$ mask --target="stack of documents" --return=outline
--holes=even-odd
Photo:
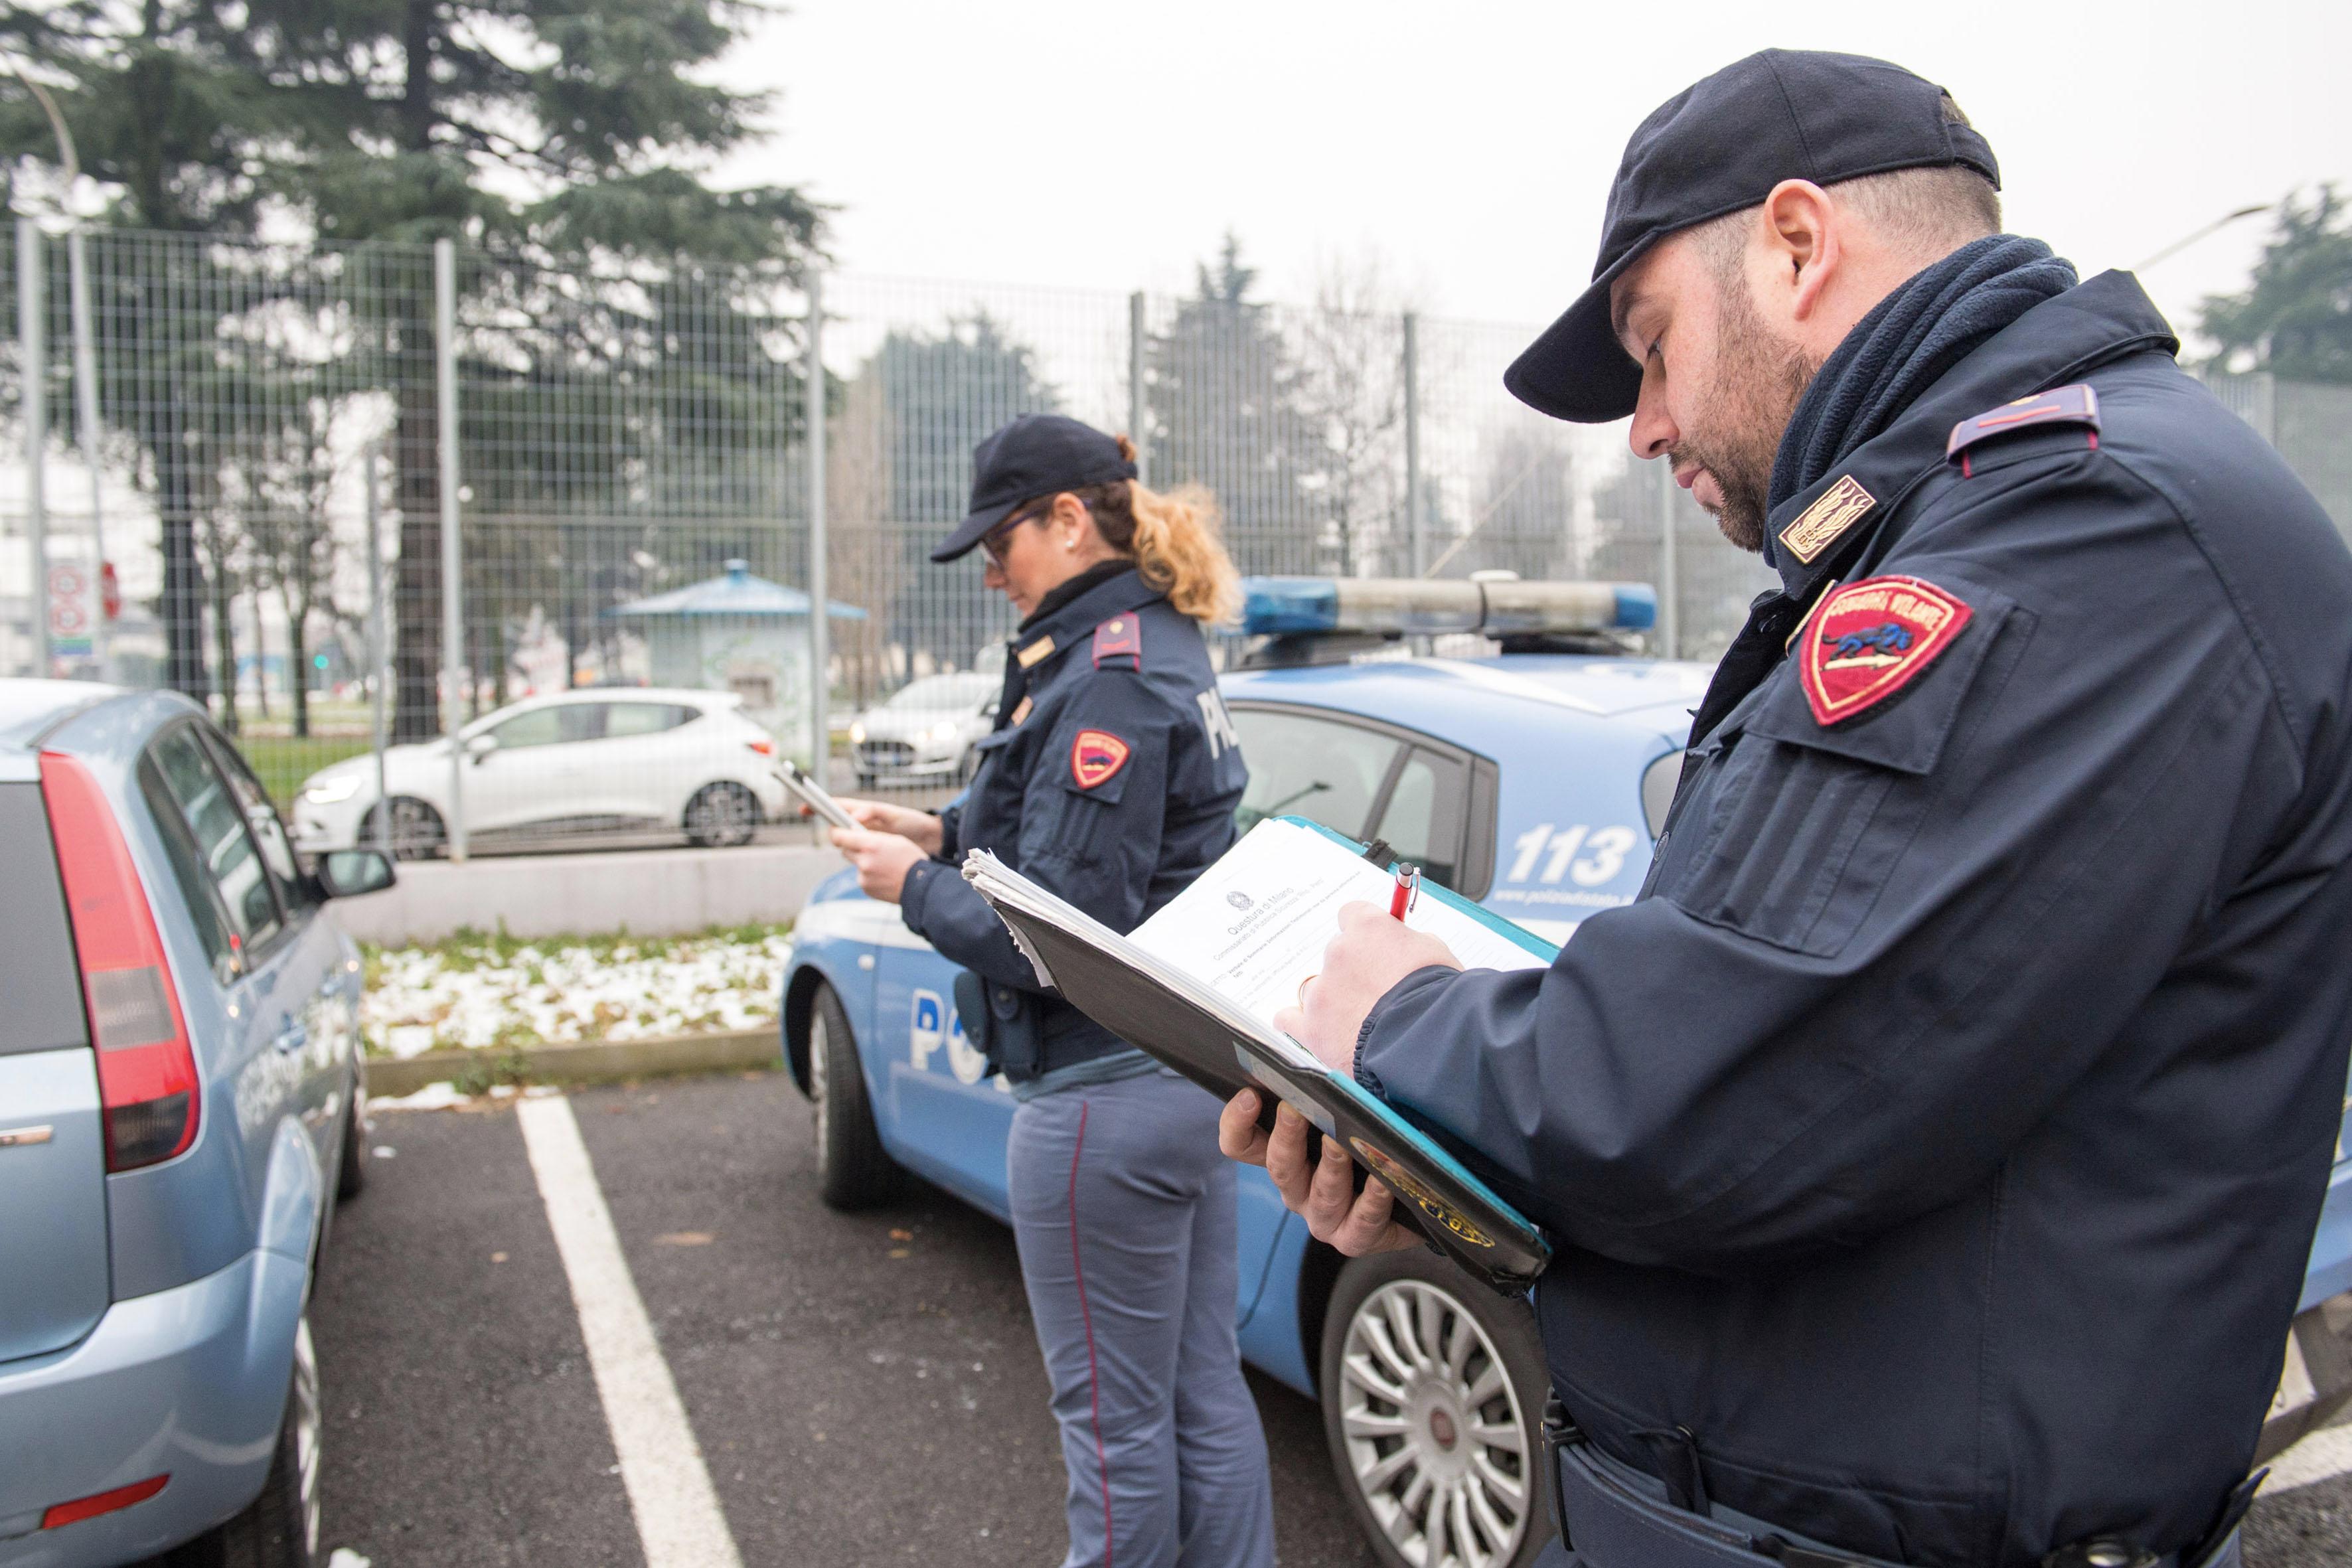
[[[1548,1264],[1551,1250],[1540,1233],[1449,1153],[1344,1074],[1331,1072],[1272,1022],[1318,967],[1345,904],[1364,900],[1387,908],[1396,879],[1349,840],[1296,818],[1264,821],[1165,909],[1124,937],[983,851],[967,857],[962,874],[998,911],[1042,981],[1089,1016],[1224,1099],[1246,1087],[1261,1089],[1268,1125],[1276,1098],[1345,1146],[1396,1193],[1396,1214],[1498,1289],[1521,1289]],[[1453,894],[1431,888],[1406,914],[1407,925],[1440,937],[1466,967],[1541,968],[1557,953],[1550,944]]]

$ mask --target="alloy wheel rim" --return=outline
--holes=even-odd
[[[1496,1568],[1509,1562],[1528,1535],[1533,1506],[1532,1465],[1520,1402],[1498,1350],[1470,1311],[1449,1290],[1419,1279],[1401,1279],[1381,1286],[1360,1305],[1348,1324],[1341,1360],[1340,1416],[1348,1467],[1363,1501],[1396,1552],[1418,1568]]]
[[[294,1424],[295,1453],[299,1500],[307,1559],[316,1557],[320,1530],[321,1508],[320,1483],[323,1426],[317,1363],[307,1312],[298,1320],[293,1366],[294,1400],[290,1418]]]

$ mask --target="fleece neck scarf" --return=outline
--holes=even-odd
[[[1810,383],[1776,452],[1769,504],[1775,508],[1827,476],[1846,457],[1887,428],[1923,391],[1960,359],[2039,303],[2076,285],[2075,269],[2039,240],[1998,234],[1973,241],[1914,276],[1880,302],[1851,331]]]

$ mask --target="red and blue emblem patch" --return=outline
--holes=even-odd
[[[1969,605],[1928,583],[1903,575],[1868,578],[1837,589],[1826,598],[1801,636],[1799,656],[1800,679],[1815,720],[1825,727],[1852,719],[1902,689],[1954,641],[1973,614]]]
[[[1082,789],[1092,789],[1107,782],[1118,773],[1131,755],[1131,747],[1114,734],[1099,730],[1088,729],[1080,731],[1074,742],[1070,758],[1070,766],[1074,782]]]

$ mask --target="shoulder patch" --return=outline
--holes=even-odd
[[[1780,541],[1801,564],[1810,565],[1822,552],[1878,503],[1858,480],[1847,474],[1808,506],[1779,535]]]
[[[1141,642],[1139,619],[1133,612],[1126,612],[1105,620],[1095,628],[1092,644],[1093,667],[1099,670],[1108,660],[1127,659],[1129,668],[1139,672],[1141,666]]]
[[[1081,789],[1092,789],[1108,781],[1119,772],[1132,752],[1127,742],[1106,731],[1087,729],[1080,731],[1073,742],[1069,765],[1074,781]]]
[[[1848,721],[1902,689],[1948,647],[1970,619],[1972,609],[1958,597],[1922,580],[1906,576],[1880,576],[1857,581],[1827,595],[1811,618],[1798,652],[1800,679],[1816,721],[1826,727]]]
[[[2101,423],[2096,392],[2089,384],[2077,384],[2031,395],[1957,423],[1948,438],[1947,458],[1968,468],[1967,449],[1977,442],[2023,428],[2051,425],[2076,425],[2087,427],[2088,446],[2096,448]]]

